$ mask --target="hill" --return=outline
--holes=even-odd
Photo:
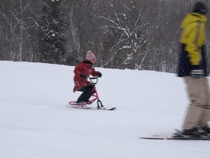
[[[0,64],[0,136],[0,158],[105,158],[199,158],[209,158],[210,153],[209,148],[210,141],[162,141],[142,140],[138,138],[141,136],[148,136],[153,134],[170,135],[173,133],[175,128],[180,129],[188,102],[183,81],[174,74],[149,71],[122,70],[95,68],[102,72],[103,76],[97,85],[98,91],[103,104],[108,107],[114,106],[118,107],[116,111],[104,111],[77,109],[70,108],[67,103],[71,100],[77,100],[79,93],[72,93],[73,85],[73,67],[67,66],[34,63],[1,61]],[[91,106],[96,107],[96,103]]]

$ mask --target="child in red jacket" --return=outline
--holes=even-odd
[[[96,62],[96,58],[93,52],[91,51],[87,51],[86,58],[85,60],[84,60],[80,63],[76,65],[74,71],[75,75],[74,78],[74,82],[75,86],[74,87],[73,92],[79,91],[83,92],[79,97],[76,102],[79,103],[83,104],[86,102],[88,102],[91,95],[92,90],[94,87],[91,82],[87,80],[90,75],[95,76],[101,77],[102,75],[99,71],[95,71],[94,67],[93,69],[93,64],[97,63]]]

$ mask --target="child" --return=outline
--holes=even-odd
[[[91,93],[94,87],[94,86],[91,82],[87,80],[90,75],[95,76],[102,77],[102,75],[99,71],[95,71],[94,67],[93,69],[93,64],[97,63],[96,62],[96,58],[93,52],[89,50],[86,55],[86,59],[84,60],[80,63],[76,65],[74,71],[75,75],[74,78],[74,82],[75,86],[74,87],[73,92],[79,91],[83,92],[79,97],[76,102],[79,104],[83,104],[89,101],[90,96],[91,98]]]

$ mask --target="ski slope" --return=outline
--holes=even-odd
[[[118,108],[114,111],[108,111],[77,109],[70,108],[67,103],[71,100],[76,100],[80,93],[73,93],[73,67],[66,66],[36,63],[0,61],[0,158],[210,158],[210,141],[196,141],[142,140],[138,138],[141,136],[149,136],[154,134],[169,135],[173,133],[175,128],[181,129],[181,127],[188,101],[183,81],[174,74],[149,71],[122,70],[95,68],[102,72],[103,76],[99,80],[97,87],[100,98],[106,107],[116,106]],[[96,102],[91,106],[96,107]]]

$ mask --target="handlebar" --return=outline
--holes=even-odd
[[[89,79],[93,85],[96,85],[98,82],[98,77],[89,77]]]

